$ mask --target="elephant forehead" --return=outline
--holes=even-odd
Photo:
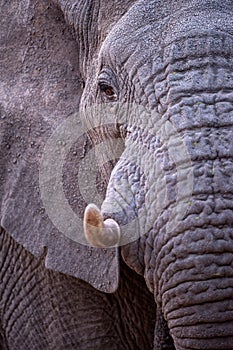
[[[144,62],[150,57],[156,55],[165,46],[185,36],[202,32],[207,33],[213,31],[224,31],[230,34],[233,32],[233,21],[232,17],[233,7],[233,3],[230,1],[223,2],[219,1],[206,1],[202,0],[184,1],[153,1],[139,1],[122,17],[110,32],[103,44],[100,54],[103,63],[109,63],[109,61],[121,65],[132,67],[139,59]]]

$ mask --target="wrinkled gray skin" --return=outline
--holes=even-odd
[[[66,349],[79,349],[83,350],[102,349],[148,349],[152,348],[155,317],[155,313],[151,309],[153,302],[153,297],[150,292],[146,290],[142,277],[133,272],[122,262],[121,271],[121,280],[117,291],[111,294],[100,292],[82,280],[44,268],[45,253],[41,258],[36,258],[5,233],[1,232],[1,247],[0,254],[1,258],[0,311],[1,320],[0,327],[0,348],[16,350],[47,349],[61,350]]]
[[[47,349],[51,350],[78,349],[84,350],[103,349],[145,349],[152,348],[155,323],[155,305],[152,294],[148,291],[144,279],[129,268],[120,259],[116,250],[100,250],[78,244],[64,236],[56,229],[48,218],[41,202],[38,182],[39,162],[46,141],[55,129],[72,113],[78,110],[80,97],[82,93],[82,80],[78,65],[79,61],[79,42],[64,18],[63,12],[56,4],[41,0],[35,1],[14,0],[9,2],[0,1],[0,62],[0,185],[1,225],[5,230],[0,229],[0,349],[18,350]],[[81,220],[86,203],[77,190],[77,171],[80,159],[91,148],[84,136],[76,142],[67,158],[65,166],[65,191],[71,205]]]
[[[161,189],[156,185],[156,164],[163,168],[168,198],[167,205],[146,232],[139,232],[145,235],[135,243],[122,247],[122,255],[128,265],[144,276],[149,289],[153,292],[158,310],[162,310],[163,316],[167,322],[176,349],[232,349],[233,339],[233,305],[232,254],[233,250],[232,221],[233,217],[232,208],[233,178],[232,147],[233,135],[232,130],[233,114],[232,95],[233,81],[232,65],[233,3],[229,1],[138,1],[109,34],[102,46],[97,59],[95,74],[85,76],[93,87],[87,86],[82,97],[82,104],[88,105],[107,98],[105,92],[98,90],[98,80],[102,80],[102,72],[108,68],[108,73],[105,78],[106,83],[114,89],[118,100],[137,103],[156,113],[139,115],[138,119],[129,115],[125,120],[125,152],[136,143],[145,145],[151,150],[146,160],[147,179],[132,176],[136,166],[123,157],[118,162],[110,179],[103,209],[105,217],[113,217],[122,227],[122,236],[124,236],[123,223],[131,220],[128,216],[135,212],[138,217],[140,231],[145,229],[145,215],[140,214],[140,209],[145,204],[147,216],[153,216],[159,196],[155,189]],[[155,117],[158,113],[162,125],[169,121],[188,151],[193,172],[193,188],[189,206],[179,222],[175,222],[170,211],[174,204],[178,186],[178,171],[163,142],[156,139],[161,127]],[[118,209],[116,216],[106,211],[106,203],[113,203]],[[88,123],[94,123],[94,116],[88,119]],[[155,335],[154,348],[159,347]],[[129,205],[129,193],[134,195]],[[117,133],[117,128],[108,131]],[[90,135],[95,140],[95,131]],[[180,158],[181,163],[187,160]],[[122,206],[127,209],[122,211]]]
[[[29,285],[29,293],[24,286],[29,275],[29,281],[38,281],[28,254],[4,232],[4,244],[3,265],[9,267],[3,273],[7,281],[11,281],[10,276],[14,264],[7,263],[6,257],[17,256],[20,262],[19,275],[13,285],[21,283],[20,289],[28,296],[8,302],[15,295],[10,293],[1,301],[2,331],[7,342],[16,323],[18,306],[21,314],[30,301],[29,295],[35,290],[36,307],[26,314],[22,324],[30,329],[32,334],[36,330],[36,336],[20,336],[22,348],[41,348],[37,341],[47,339],[40,317],[48,312],[48,305],[41,307],[41,291],[35,288],[50,272],[56,282],[54,288],[62,290],[56,299],[48,298],[52,305],[51,319],[58,319],[53,310],[57,310],[62,326],[58,337],[51,320],[51,333],[57,339],[62,339],[64,348],[85,348],[85,341],[81,336],[81,343],[64,343],[78,331],[82,334],[82,324],[93,317],[95,326],[94,336],[89,323],[84,327],[89,349],[99,347],[109,349],[210,349],[232,349],[233,337],[232,222],[233,171],[232,156],[232,103],[233,5],[231,1],[117,1],[104,3],[100,1],[60,1],[56,2],[74,33],[77,45],[72,47],[72,38],[62,29],[64,24],[58,23],[71,62],[76,62],[64,71],[59,70],[55,79],[57,86],[52,78],[53,69],[46,66],[43,54],[34,57],[43,58],[40,64],[47,69],[47,75],[42,71],[45,83],[50,73],[49,85],[45,85],[46,99],[36,98],[37,103],[41,102],[42,114],[36,113],[32,122],[38,127],[37,120],[45,111],[52,119],[42,119],[47,127],[45,137],[40,129],[37,134],[42,145],[48,135],[69,113],[80,107],[84,109],[96,103],[136,103],[153,112],[132,121],[128,115],[124,120],[124,125],[119,125],[119,120],[113,118],[111,126],[92,130],[89,135],[93,145],[108,138],[121,136],[126,149],[132,147],[135,140],[144,144],[155,153],[148,160],[147,178],[131,176],[135,173],[135,166],[122,157],[117,163],[111,177],[112,165],[108,164],[102,172],[103,179],[108,182],[105,201],[119,205],[119,212],[115,216],[105,211],[102,215],[115,219],[121,227],[124,237],[123,224],[130,221],[132,213],[136,216],[149,198],[147,213],[151,217],[158,197],[153,159],[159,159],[163,171],[169,202],[146,232],[140,232],[140,239],[121,248],[121,255],[128,266],[144,277],[147,286],[153,294],[155,303],[151,301],[141,280],[123,264],[119,266],[126,285],[130,278],[123,273],[128,270],[133,282],[128,287],[131,293],[136,293],[138,283],[142,289],[139,302],[131,295],[124,292],[116,297],[116,306],[110,312],[102,299],[93,304],[85,299],[88,293],[101,299],[114,297],[97,291],[83,282],[41,268],[38,284]],[[55,233],[57,240],[50,239],[51,228],[45,219],[32,212],[34,225],[24,225],[25,231],[18,229],[19,221],[11,224],[8,213],[15,218],[19,217],[10,199],[17,197],[8,192],[4,197],[2,226],[18,241],[34,254],[40,255],[43,246],[49,247],[45,263],[47,267],[78,277],[98,288],[110,292],[116,288],[119,259],[114,248],[108,251],[92,249],[90,255],[86,254],[89,248],[79,247],[80,255],[75,255],[78,244],[69,242]],[[193,174],[193,184],[192,197],[181,221],[174,223],[169,210],[176,201],[178,181],[177,170],[169,156],[167,148],[155,138],[159,130],[153,129],[157,121],[151,120],[154,114],[158,116],[164,125],[168,120],[185,145],[191,161]],[[70,291],[67,280],[77,283],[77,322],[65,313],[66,306],[59,309],[59,297],[68,304],[66,296]],[[96,319],[110,313],[111,325],[117,325],[105,334],[101,328],[99,335]],[[115,321],[111,314],[122,312],[119,300],[126,301],[127,306],[123,308],[128,316],[127,309],[131,310],[134,316],[131,323],[123,313],[122,322]],[[105,84],[115,92],[115,102],[100,87],[101,72],[108,67]],[[33,101],[18,109],[18,115],[31,117],[29,106],[33,107]],[[94,115],[82,119],[85,125],[95,125]],[[38,17],[34,16],[32,20],[40,22],[47,15],[44,7]],[[135,326],[144,321],[143,310],[147,329],[135,330]],[[37,85],[31,86],[42,94],[41,78],[37,78]],[[145,216],[138,215],[139,227],[143,231]],[[37,328],[32,327],[27,317],[31,311]],[[18,102],[7,102],[12,114]],[[154,341],[150,337],[149,324],[154,327]],[[61,69],[65,57],[58,49]],[[156,311],[155,325],[148,309]],[[107,268],[102,274],[101,253]],[[29,65],[29,80],[36,73]],[[30,174],[24,169],[15,186],[19,184],[23,174]],[[31,155],[40,157],[41,145],[38,150]],[[128,204],[128,193],[133,194],[133,201]],[[118,345],[112,340],[121,338],[123,342]],[[48,290],[54,289],[46,280],[45,285]],[[17,69],[23,74],[21,60]],[[24,253],[29,263],[23,266],[24,257]],[[46,331],[50,332],[48,314]],[[10,349],[17,348],[12,339]],[[64,254],[59,251],[69,251],[69,258]],[[115,288],[106,287],[108,280]],[[2,290],[9,291],[5,283]],[[55,103],[52,107],[48,96]],[[68,321],[71,329],[65,329]],[[101,310],[98,315],[95,305]],[[67,82],[59,79],[63,75]],[[53,87],[49,95],[48,86]],[[35,235],[31,233],[35,224]],[[43,52],[40,45],[37,52]],[[58,112],[52,114],[53,107]],[[85,142],[84,154],[88,146]],[[10,185],[6,182],[4,190]],[[84,309],[88,316],[84,318]],[[73,79],[77,78],[75,86]]]

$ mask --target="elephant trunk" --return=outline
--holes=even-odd
[[[229,125],[224,127],[199,129],[188,136],[189,142],[191,136],[193,145],[192,155],[193,169],[193,194],[186,212],[181,221],[174,224],[174,229],[166,229],[165,211],[162,215],[164,222],[157,226],[153,233],[155,238],[152,250],[152,257],[147,262],[145,277],[150,276],[151,270],[151,284],[154,290],[157,304],[161,307],[177,349],[232,349],[233,339],[233,205],[233,171],[232,146],[233,134]],[[202,116],[209,106],[205,105]],[[216,113],[216,118],[221,118]],[[151,247],[146,250],[151,251]]]
[[[185,214],[180,222],[168,230],[164,224],[166,222],[165,213],[168,209],[163,213],[164,221],[154,230],[153,258],[148,260],[145,276],[154,270],[152,282],[158,306],[160,305],[174,341],[176,349],[232,349],[233,339],[233,189],[233,105],[232,101],[233,81],[232,67],[228,55],[233,46],[229,38],[219,35],[212,35],[198,40],[198,56],[192,55],[188,52],[189,61],[174,59],[170,67],[170,72],[166,77],[167,93],[160,96],[165,102],[161,106],[170,105],[164,113],[176,129],[186,146],[191,158],[193,173],[193,191]],[[189,50],[193,50],[195,39],[190,40]],[[188,47],[188,40],[184,48]]]
[[[177,234],[164,244],[156,259],[157,270],[154,277],[156,300],[161,307],[177,349],[232,349],[233,339],[233,282],[232,255],[233,251],[232,242],[233,235],[225,220],[219,217],[219,226],[216,218],[215,223],[204,224],[204,228],[193,225],[193,228]]]

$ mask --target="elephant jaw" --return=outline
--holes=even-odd
[[[112,219],[108,219],[104,220],[100,211],[97,206],[93,204],[89,204],[85,209],[84,218],[84,232],[86,239],[92,246],[100,248],[110,248],[118,245],[121,237],[120,232],[120,228],[116,221]]]

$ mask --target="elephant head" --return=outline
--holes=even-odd
[[[232,235],[233,213],[232,151],[233,83],[232,63],[233,45],[233,5],[230,0],[136,1],[72,1],[54,0],[53,7],[29,4],[27,9],[21,8],[20,1],[11,2],[21,10],[21,28],[34,19],[34,13],[42,8],[51,19],[50,27],[46,27],[46,39],[35,30],[15,38],[13,29],[10,38],[16,44],[20,70],[16,71],[18,59],[11,71],[8,66],[8,85],[2,81],[4,96],[2,103],[3,137],[1,149],[5,149],[2,165],[2,226],[18,241],[35,254],[41,254],[43,247],[48,247],[46,266],[83,279],[104,291],[112,291],[118,287],[118,247],[125,262],[145,278],[148,287],[154,296],[158,312],[167,324],[176,349],[231,349],[233,341]],[[95,179],[100,180],[99,192],[106,193],[100,210],[93,204],[87,206],[84,217],[85,239],[81,228],[79,233],[83,240],[76,239],[72,228],[73,216],[61,216],[65,200],[82,217],[85,198],[75,202],[79,164],[84,164],[84,178],[78,181],[83,185],[87,180],[87,195],[90,190],[88,174],[92,174],[95,167],[90,160],[87,165],[81,161],[94,150],[100,166],[100,173],[95,171]],[[59,186],[48,175],[55,179],[54,170],[58,164],[61,168],[65,196],[59,197]],[[162,348],[158,327],[155,337],[155,349]],[[56,21],[62,21],[61,10],[69,27],[56,26]],[[48,219],[55,213],[58,228]],[[19,98],[6,104],[13,92]],[[85,131],[80,132],[79,115]],[[9,45],[3,63],[11,52]],[[65,122],[66,127],[56,128]],[[67,142],[69,147],[62,154]],[[60,158],[63,163],[55,163]]]
[[[127,12],[108,34],[94,60],[93,69],[87,77],[88,82],[82,96],[81,104],[85,110],[96,105],[91,112],[84,113],[83,120],[89,131],[90,138],[95,145],[110,138],[114,139],[121,138],[124,143],[124,149],[110,176],[105,199],[100,210],[92,205],[87,207],[84,220],[85,233],[88,240],[96,246],[120,245],[123,258],[128,265],[144,276],[149,288],[154,294],[156,303],[167,323],[177,349],[223,349],[232,348],[233,339],[232,286],[232,259],[233,245],[232,236],[233,164],[232,159],[233,119],[232,90],[233,86],[232,73],[233,26],[232,15],[233,7],[232,2],[208,1],[137,1]],[[96,128],[96,119],[102,121],[102,129]],[[102,163],[102,153],[97,150],[97,155]],[[104,111],[98,106],[102,103],[106,104]]]

